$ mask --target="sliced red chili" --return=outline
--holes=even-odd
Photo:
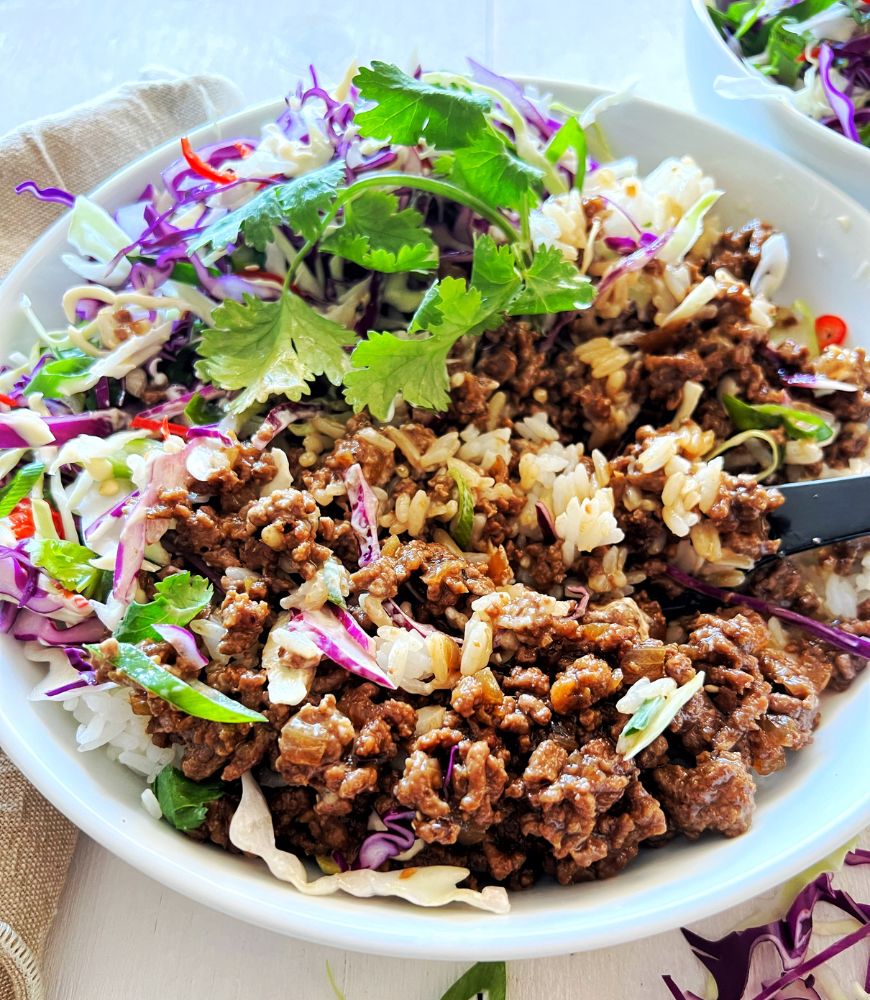
[[[284,277],[274,273],[254,268],[252,269],[243,269],[237,272],[241,277],[254,280],[268,280],[273,281],[279,284],[283,284]]]
[[[138,416],[131,421],[130,427],[137,429],[143,429],[159,433],[166,439],[173,434],[186,439],[190,428],[186,426],[170,422],[167,418],[160,420],[145,418]]]
[[[840,345],[845,342],[848,332],[847,324],[838,316],[830,314],[824,314],[815,319],[815,331],[818,344],[820,349],[833,345]]]
[[[181,139],[181,147],[184,158],[191,169],[201,177],[219,184],[227,184],[237,179],[232,172],[222,172],[212,167],[195,153],[191,146],[189,139],[185,137]]]
[[[35,524],[33,516],[31,499],[26,497],[19,501],[8,516],[11,529],[17,540],[21,540],[33,537],[35,533]],[[52,519],[59,538],[64,538],[63,523],[59,512],[52,509]]]
[[[12,408],[16,408],[22,406],[19,402],[5,394],[0,394],[0,402]]]

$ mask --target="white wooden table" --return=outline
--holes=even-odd
[[[280,95],[313,62],[325,78],[336,77],[351,59],[384,58],[407,63],[415,58],[429,67],[457,67],[462,54],[471,55],[500,71],[584,81],[617,88],[634,76],[643,95],[684,107],[691,107],[682,61],[682,19],[686,0],[429,0],[262,0],[255,4],[214,0],[155,0],[133,4],[80,0],[74,7],[59,0],[45,0],[36,7],[28,0],[0,0],[0,60],[5,98],[0,103],[0,133],[30,118],[62,110],[157,64],[186,72],[222,72],[237,81],[251,103]],[[368,957],[299,942],[250,927],[195,904],[144,877],[82,835],[49,945],[46,971],[49,1000],[227,1000],[283,998],[329,1000],[333,997],[326,975],[327,961],[349,1000],[435,1000],[463,968],[455,963],[429,963]],[[630,945],[557,959],[515,963],[510,966],[511,1000],[600,1000],[668,996],[659,975],[671,971],[681,985],[699,990],[703,982],[700,970],[677,931]],[[697,926],[702,933],[721,933],[751,911],[751,903]],[[870,897],[870,876],[851,870],[850,882],[864,882],[859,898]]]

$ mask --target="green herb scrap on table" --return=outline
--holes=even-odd
[[[789,265],[788,237],[760,220],[727,227],[719,215],[726,192],[688,155],[641,167],[644,150],[611,150],[598,119],[620,101],[608,94],[575,111],[472,62],[470,75],[402,71],[377,61],[329,89],[301,83],[260,133],[196,145],[188,139],[135,201],[109,212],[87,197],[23,181],[19,190],[69,207],[63,321],[25,299],[17,319],[33,328],[33,350],[13,353],[0,376],[0,624],[45,671],[33,697],[64,703],[81,749],[101,748],[142,777],[142,808],[181,835],[258,861],[302,895],[394,896],[417,906],[463,905],[505,914],[512,892],[549,879],[568,887],[617,874],[651,843],[747,832],[755,810],[756,776],[773,774],[810,745],[825,688],[846,689],[870,653],[863,576],[847,558],[782,563],[778,574],[744,576],[778,547],[767,518],[782,501],[775,484],[869,462],[870,371],[839,316],[774,302]],[[504,991],[504,967],[485,964],[455,989]],[[665,601],[681,587],[707,597],[708,611],[681,615]]]

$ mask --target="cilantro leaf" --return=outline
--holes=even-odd
[[[482,994],[489,1000],[507,1000],[507,983],[506,966],[504,962],[478,962],[468,970],[442,995],[441,1000],[476,1000]]]
[[[357,345],[352,356],[353,367],[345,377],[345,399],[358,411],[368,407],[370,413],[378,419],[387,421],[392,413],[396,395],[400,392],[408,404],[438,411],[449,407],[449,382],[446,370],[446,360],[454,341],[448,337],[403,338],[391,333],[372,331],[368,338]]]
[[[28,495],[33,487],[43,474],[45,470],[45,464],[39,461],[35,461],[21,467],[10,481],[0,492],[0,517],[7,517],[22,499]]]
[[[155,599],[145,604],[134,602],[130,604],[123,619],[115,632],[115,638],[120,642],[137,643],[147,639],[161,642],[161,638],[152,626],[158,624],[186,625],[209,604],[213,593],[212,585],[203,577],[193,576],[186,570],[167,577],[155,585]]]
[[[464,91],[447,89],[420,81],[402,72],[398,67],[375,60],[370,68],[363,66],[353,81],[364,101],[374,101],[376,106],[356,113],[354,121],[363,136],[414,147],[422,138],[435,147],[444,150],[470,145],[488,128],[485,114],[492,106],[487,98]]]
[[[483,305],[492,313],[504,312],[522,282],[517,272],[514,254],[510,246],[497,244],[489,235],[484,235],[476,241],[473,254],[471,280],[471,285],[480,292]]]
[[[240,232],[249,245],[262,252],[271,241],[273,228],[285,223],[306,239],[316,238],[321,222],[321,214],[329,209],[338,188],[345,180],[345,164],[339,160],[287,182],[266,188],[249,201],[211,225],[188,244],[189,253],[210,245],[217,250],[236,240]]]
[[[81,390],[83,376],[87,375],[97,359],[77,350],[73,350],[54,360],[46,362],[38,371],[25,388],[26,394],[39,392],[46,398],[58,398],[75,394]]]
[[[438,252],[430,233],[423,225],[423,218],[419,211],[411,207],[400,211],[398,197],[394,194],[374,190],[365,192],[345,205],[343,224],[320,243],[321,248],[372,270],[388,273],[433,269],[438,265]]]
[[[367,407],[374,417],[384,420],[391,414],[396,395],[400,393],[408,404],[438,411],[446,409],[450,402],[446,362],[453,345],[465,334],[482,332],[494,312],[492,300],[485,300],[478,289],[457,278],[447,277],[434,283],[426,293],[409,326],[407,338],[390,333],[370,333],[368,339],[359,343],[352,354],[352,368],[345,377],[345,398],[357,411]],[[424,331],[429,332],[427,337],[413,336]]]
[[[265,402],[270,396],[283,394],[292,400],[298,400],[309,391],[309,382],[322,373],[335,385],[339,385],[348,366],[348,360],[343,348],[354,342],[354,333],[317,312],[296,294],[286,290],[278,300],[268,302],[245,294],[242,303],[228,299],[213,311],[213,327],[204,329],[199,351],[202,357],[196,364],[197,375],[224,388],[244,390],[226,406],[231,413],[241,413],[257,402]]]
[[[570,311],[587,308],[594,300],[595,292],[588,278],[579,271],[574,263],[565,261],[557,248],[540,245],[537,250],[530,266],[524,271],[524,288],[509,306],[509,315],[532,315]]]
[[[153,789],[165,819],[178,830],[187,831],[199,828],[204,821],[207,813],[207,804],[222,797],[224,793],[222,783],[217,780],[199,783],[187,778],[182,772],[168,764],[158,774],[154,782]]]
[[[540,169],[524,162],[508,150],[504,136],[488,127],[470,146],[455,149],[451,156],[438,161],[448,167],[451,179],[466,190],[498,208],[522,209],[529,194],[540,186],[543,174]]]
[[[97,558],[97,553],[75,542],[61,539],[35,539],[30,543],[29,550],[33,564],[41,568],[64,588],[91,597],[102,593],[111,576],[107,571],[94,568],[90,561]]]
[[[462,279],[447,277],[435,282],[427,291],[411,320],[406,338],[390,333],[372,333],[355,348],[351,359],[353,367],[345,377],[345,398],[357,411],[367,407],[374,417],[384,420],[392,411],[396,395],[400,393],[408,404],[438,411],[446,409],[450,401],[446,362],[454,343],[464,335],[480,333],[497,325],[520,285],[511,247],[497,245],[491,237],[485,235],[475,243],[470,287]],[[415,337],[422,332],[428,332],[428,337]]]

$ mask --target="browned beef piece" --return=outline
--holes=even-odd
[[[480,596],[494,590],[493,583],[478,564],[469,563],[440,544],[414,540],[402,545],[396,555],[383,555],[368,566],[357,571],[352,577],[353,592],[365,591],[378,598],[395,598],[400,586],[408,581],[414,574],[419,572],[421,582],[426,585],[428,601],[432,612],[455,606],[464,595]]]
[[[723,267],[740,280],[749,282],[759,262],[761,249],[764,243],[774,230],[768,223],[755,219],[738,228],[727,227],[713,249],[707,270],[711,273]]]
[[[660,801],[672,829],[694,839],[707,830],[715,830],[731,837],[744,833],[749,827],[754,809],[755,782],[739,754],[727,752],[714,753],[704,752],[699,756],[694,768],[687,768],[681,765],[669,764],[652,771],[653,781],[660,797]]]

